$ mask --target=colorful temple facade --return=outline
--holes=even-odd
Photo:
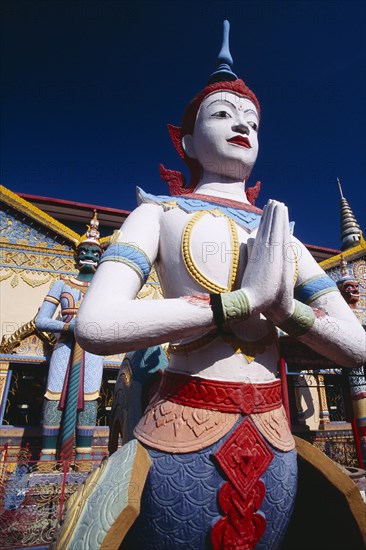
[[[37,330],[35,319],[43,300],[52,284],[59,279],[76,276],[75,252],[95,209],[98,213],[101,246],[105,248],[114,240],[116,232],[130,213],[126,211],[34,196],[20,195],[0,186],[0,312],[1,316],[0,361],[0,548],[48,547],[70,495],[84,495],[77,491],[91,469],[100,464],[102,459],[132,437],[132,431],[140,416],[159,370],[167,365],[167,350],[162,345],[132,353],[104,357],[102,381],[92,448],[92,461],[85,470],[78,470],[76,460],[57,462],[48,473],[40,467],[42,443],[42,423],[47,379],[55,338],[52,334]],[[280,333],[282,377],[286,382],[287,403],[293,433],[312,443],[340,465],[364,479],[361,468],[366,467],[366,391],[364,367],[355,371],[344,369],[324,358],[284,333]],[[313,245],[306,245],[310,252],[339,287],[360,323],[366,326],[366,244],[346,199],[341,196],[342,251],[332,250]],[[137,298],[151,300],[163,298],[156,274],[153,269]]]
[[[113,232],[121,226],[129,213],[122,210],[16,194],[1,186],[0,205],[0,242],[1,246],[0,285],[1,330],[0,367],[0,452],[7,448],[7,456],[16,456],[21,448],[28,446],[33,459],[37,460],[41,447],[41,418],[49,361],[54,343],[52,335],[37,331],[34,320],[44,297],[52,283],[63,275],[75,276],[74,252],[94,209],[97,208],[103,248],[113,241]],[[350,373],[282,333],[280,340],[282,355],[285,360],[291,421],[293,432],[312,442],[337,462],[345,466],[365,467],[366,432],[366,389],[363,369]],[[362,325],[366,327],[366,243],[346,200],[341,193],[341,252],[312,245],[306,246],[329,276],[337,283],[346,278],[354,280],[358,287],[358,299],[350,306]],[[95,430],[93,450],[97,461],[107,453],[114,389],[124,355],[104,357],[104,372],[98,407],[97,426]],[[154,271],[139,295],[139,299],[158,299],[162,297],[156,275]],[[114,432],[114,446],[122,441]]]
[[[0,348],[0,452],[6,447],[8,457],[16,456],[20,448],[28,446],[33,459],[37,459],[40,451],[41,439],[40,427],[49,360],[55,342],[54,335],[36,330],[35,318],[44,298],[52,284],[62,276],[72,276],[76,275],[75,258],[75,247],[84,233],[93,213],[94,206],[37,197],[19,196],[1,185],[0,192],[0,241],[1,251],[0,284],[1,343]],[[100,458],[107,450],[110,415],[115,382],[124,355],[104,357],[104,372],[98,407],[97,427],[94,436],[95,459]],[[110,208],[97,207],[101,236],[101,243],[104,249],[110,243],[114,232],[126,219],[128,212]],[[155,299],[161,297],[156,277],[153,273],[138,297],[145,299]]]
[[[344,369],[312,351],[298,342],[285,336],[281,339],[282,353],[286,360],[288,389],[290,405],[292,430],[312,442],[335,461],[345,466],[366,468],[366,391],[365,366],[352,370]],[[341,251],[319,261],[320,265],[336,284],[362,326],[366,329],[366,244],[359,226],[339,184],[341,196],[340,210],[341,232]]]

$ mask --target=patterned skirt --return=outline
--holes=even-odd
[[[248,416],[243,416],[229,432],[217,442],[199,451],[175,454],[161,451],[145,446],[152,460],[152,464],[142,495],[140,515],[130,529],[120,548],[124,550],[224,550],[238,549],[275,550],[280,546],[290,520],[296,495],[297,483],[297,466],[296,451],[282,452],[270,445],[258,432]]]

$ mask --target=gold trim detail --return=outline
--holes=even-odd
[[[34,365],[38,365],[43,363],[45,362],[45,358],[40,356],[34,357],[23,357],[20,355],[15,354],[17,364],[18,363],[25,363]],[[2,356],[1,360],[3,361],[4,358]],[[6,358],[10,360],[12,359]]]
[[[22,198],[8,189],[4,186],[0,184],[0,198],[3,202],[35,220],[48,229],[51,229],[61,236],[69,240],[75,248],[83,237],[72,230],[28,201]],[[103,249],[107,247],[110,244],[112,236],[104,236],[98,240]],[[63,250],[62,244],[52,250],[56,251],[58,249]],[[6,239],[0,238],[0,242],[6,242]],[[26,241],[24,241],[24,245],[26,245]]]
[[[274,341],[277,345],[276,332],[272,326],[268,333],[258,340],[254,341],[243,341],[233,334],[221,334],[216,331],[207,334],[191,342],[184,344],[170,344],[168,348],[168,352],[173,354],[180,355],[199,350],[208,345],[218,338],[222,338],[225,343],[231,346],[234,352],[242,354],[250,364],[255,358],[257,354],[262,354]]]
[[[60,400],[61,396],[61,392],[54,392],[48,389],[44,395],[45,398],[51,401],[56,401]]]
[[[201,210],[194,214],[187,223],[183,231],[182,238],[181,248],[183,260],[188,273],[197,283],[212,293],[221,293],[233,290],[235,287],[236,279],[238,274],[239,254],[239,241],[235,222],[230,218],[226,216],[219,210]],[[190,242],[193,229],[197,222],[207,214],[218,216],[224,216],[228,221],[231,238],[231,243],[233,254],[233,258],[230,270],[229,281],[229,287],[222,286],[212,281],[201,272],[193,259],[190,248]]]
[[[59,273],[55,272],[48,273],[43,271],[20,270],[15,268],[7,267],[0,267],[0,272],[4,270],[7,272],[3,275],[0,275],[0,283],[14,276],[10,282],[11,286],[14,288],[20,283],[20,279],[27,284],[33,288],[46,284],[51,280],[59,278]],[[37,278],[32,279],[25,273],[29,273],[34,276],[47,275],[43,279]]]
[[[355,260],[359,258],[365,254],[366,248],[366,242],[364,238],[362,232],[360,236],[360,241],[358,245],[354,247],[344,251],[325,260],[319,263],[320,267],[326,271],[331,268],[341,265],[342,260],[344,259],[348,262]]]
[[[6,368],[5,369],[5,364],[3,361],[2,363],[0,375],[0,402],[4,401],[3,400],[8,374],[9,368],[9,363],[6,364]]]
[[[356,261],[355,261],[352,268],[352,271],[355,278],[363,289],[366,289],[366,263],[365,259],[360,259]]]
[[[76,233],[41,210],[33,205],[33,204],[20,197],[5,187],[0,184],[0,197],[5,203],[15,208],[25,214],[29,216],[29,215],[48,229],[52,229],[56,232],[69,240],[74,244],[79,243],[80,236]]]
[[[278,344],[274,327],[270,327],[269,332],[258,340],[254,341],[245,341],[240,339],[234,335],[228,334],[229,335],[224,334],[222,337],[225,343],[229,344],[233,349],[236,354],[241,353],[247,360],[249,364],[255,359],[256,355],[263,354],[266,349],[273,343]]]
[[[57,306],[58,304],[59,306],[60,300],[58,299],[53,297],[53,296],[48,295],[44,298],[44,302],[45,301],[49,302]]]
[[[199,338],[185,344],[169,344],[168,349],[168,353],[177,354],[183,354],[198,350],[213,342],[215,340],[219,338],[220,334],[216,331],[207,334]]]
[[[44,395],[45,398],[51,401],[56,401],[60,400],[61,396],[61,392],[55,392],[48,389]],[[95,391],[91,393],[85,393],[84,396],[84,401],[93,401],[99,398],[100,397],[100,393],[99,391]]]
[[[35,324],[35,319],[33,319],[27,323],[23,325],[10,336],[8,337],[4,335],[1,342],[0,347],[0,353],[5,354],[11,354],[16,347],[19,346],[24,339],[33,334],[37,334],[40,338],[48,344],[52,346],[57,342],[56,338],[53,334],[37,330]]]
[[[95,488],[99,486],[99,480],[104,475],[108,461],[102,461],[100,466],[93,471],[88,477],[86,481],[80,486],[80,490],[73,493],[67,502],[66,508],[67,520],[63,522],[55,547],[56,550],[71,548],[72,536],[76,529],[79,520],[84,510],[85,504],[87,503]]]
[[[80,281],[74,277],[61,276],[61,280],[62,280],[69,286],[78,290],[83,294],[86,292],[90,285],[90,282]]]
[[[325,425],[330,423],[329,409],[328,407],[324,376],[321,374],[319,374],[314,377],[317,379],[317,384],[320,408],[319,423],[319,429],[324,429]]]
[[[6,275],[0,275],[0,282],[1,282],[6,280],[12,276],[13,271],[11,270],[10,272],[5,274]]]
[[[162,299],[163,297],[162,291],[158,277],[153,265],[150,273],[146,282],[137,295],[137,299],[144,299],[148,297],[152,299]]]
[[[25,271],[19,273],[19,275],[22,280],[33,288],[40,286],[47,283],[54,278],[52,274],[48,273],[46,277],[42,279],[39,279],[31,278],[27,276]],[[43,274],[44,276],[44,272],[39,272]]]
[[[30,246],[23,244],[19,241],[15,245],[7,243],[4,244],[4,238],[0,238],[0,245],[3,244],[2,262],[0,267],[0,271],[12,269],[15,272],[25,272],[37,280],[37,277],[50,273],[60,276],[60,272],[70,276],[76,273],[74,257],[74,251],[59,247],[48,249],[46,243],[42,243],[42,246]]]
[[[293,281],[295,286],[298,278],[299,269],[298,258],[295,247],[292,245],[290,245],[290,247],[294,255],[295,267],[294,276]]]

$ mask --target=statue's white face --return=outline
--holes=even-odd
[[[259,121],[257,109],[251,101],[232,92],[224,91],[219,91],[211,94],[205,98],[200,107],[198,112],[193,135],[183,137],[183,146],[187,155],[198,160],[205,171],[234,180],[243,180],[247,178],[256,160],[258,151],[258,137],[257,133]]]

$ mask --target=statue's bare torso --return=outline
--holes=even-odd
[[[246,245],[248,238],[255,238],[256,230],[249,232],[218,211],[208,211],[197,214],[187,213],[177,207],[159,212],[160,228],[159,249],[156,267],[164,296],[168,298],[178,298],[182,296],[193,296],[203,293],[202,284],[209,286],[210,282],[222,288],[233,289],[232,284],[233,266],[238,268],[234,281],[241,281],[246,263]],[[203,328],[201,337],[184,339],[180,342],[188,350],[184,352],[172,353],[169,370],[216,379],[252,382],[272,380],[277,369],[278,351],[276,334],[271,323],[259,314],[237,324],[234,330],[229,331],[225,342],[220,336],[212,337],[211,342],[202,338],[210,332]],[[254,356],[240,352],[234,353],[236,340],[235,334],[240,335],[242,342],[251,342],[251,352],[258,342],[262,352]],[[182,254],[192,261],[192,269],[182,268]],[[183,237],[190,253],[182,252]],[[197,348],[186,344],[192,341],[198,343]],[[234,239],[238,245],[238,250],[233,244]]]

